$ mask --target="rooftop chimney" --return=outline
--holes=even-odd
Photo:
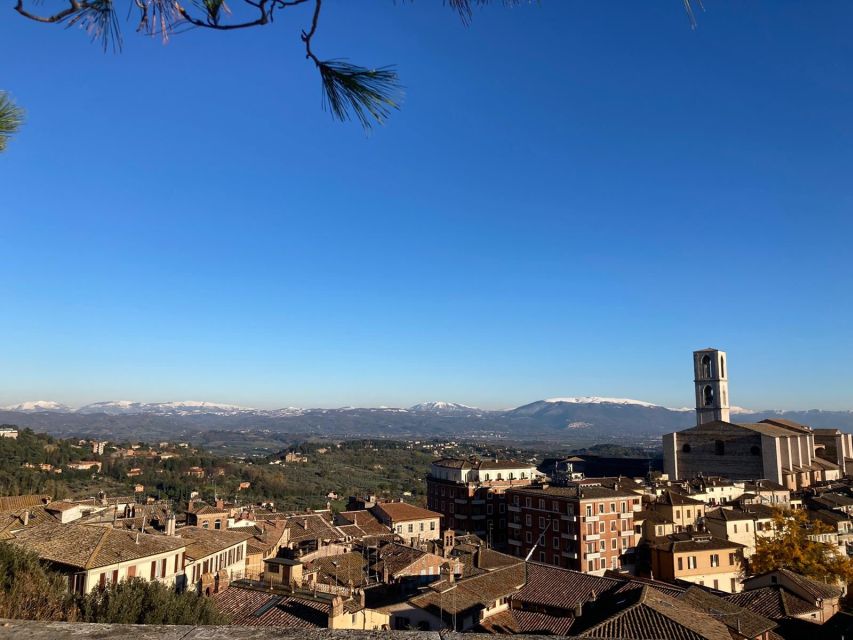
[[[30,514],[29,510],[25,510],[22,515],[22,518],[23,526],[27,526],[29,522]]]

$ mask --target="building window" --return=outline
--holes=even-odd
[[[605,507],[604,503],[599,503],[598,508],[598,513],[600,514],[604,514],[605,512]]]
[[[720,376],[721,378],[725,378],[725,365],[723,356],[721,354],[720,359]]]
[[[607,549],[606,540],[601,540],[599,541],[600,545],[600,551],[604,552]]]
[[[221,529],[221,525],[222,525],[221,519],[216,519],[214,523],[214,529],[219,530]]]
[[[721,456],[725,454],[725,445],[723,441],[721,440],[715,440],[715,454]]]
[[[525,534],[525,539],[527,543],[531,543],[532,541],[532,532],[528,531],[526,531]]]
[[[553,542],[552,547],[554,549],[559,549],[559,537],[553,537],[552,544]]]
[[[605,531],[605,522],[601,521],[600,523],[599,521],[599,533],[604,533]]]
[[[678,557],[677,560],[677,567],[679,571],[682,571],[683,569],[683,559],[680,557]]]
[[[411,523],[409,524],[408,525],[408,533],[413,533],[413,524]]]
[[[532,526],[532,517],[530,514],[526,514],[525,517],[525,525],[529,527],[530,526]]]
[[[610,503],[610,511],[611,513],[615,513],[616,511],[616,503],[614,502],[615,503]]]
[[[593,515],[592,512],[592,505],[586,505],[586,515],[587,517],[591,517]]]
[[[711,554],[710,559],[711,563],[711,567],[719,567],[720,563],[719,554]]]
[[[436,527],[436,523],[435,521],[431,521],[430,524],[430,531],[435,531]]]
[[[688,569],[696,569],[697,567],[697,557],[695,556],[688,556],[687,561],[688,559]]]
[[[735,563],[735,557],[736,557],[734,553],[730,553],[729,556],[729,565],[734,565]]]
[[[615,537],[611,539],[611,548],[612,550],[616,550],[617,548],[617,537],[616,539]]]
[[[734,523],[733,526],[733,533],[737,534],[738,532],[738,527],[737,523]]]
[[[546,522],[544,517],[540,517],[539,520],[539,527],[540,529],[544,529],[546,525]]]

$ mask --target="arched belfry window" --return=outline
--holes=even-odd
[[[701,372],[703,379],[711,379],[711,358],[709,354],[704,354],[701,360]]]
[[[721,378],[725,378],[726,374],[725,373],[725,365],[724,358],[721,354],[720,359],[720,376]]]
[[[704,406],[708,407],[713,406],[714,402],[714,393],[713,389],[711,385],[706,385],[703,390]]]

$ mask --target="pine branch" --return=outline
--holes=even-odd
[[[6,92],[0,91],[0,153],[6,149],[8,138],[19,130],[24,121],[24,111],[13,102]]]
[[[317,66],[320,72],[323,90],[324,108],[328,108],[334,117],[342,121],[348,120],[354,114],[365,129],[370,129],[374,122],[381,124],[390,114],[391,110],[400,108],[396,99],[401,92],[397,74],[390,66],[377,69],[368,69],[339,60],[320,61]]]
[[[84,5],[74,14],[67,18],[67,28],[74,26],[80,26],[88,33],[93,41],[100,40],[105,51],[112,46],[113,51],[121,50],[122,44],[121,31],[113,0],[93,0]]]

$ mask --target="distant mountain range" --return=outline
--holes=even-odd
[[[568,397],[539,400],[510,410],[485,410],[457,403],[441,401],[425,402],[406,408],[381,407],[303,408],[257,409],[228,404],[194,401],[147,403],[131,401],[108,401],[94,403],[75,409],[54,401],[31,401],[0,408],[0,423],[15,424],[59,435],[96,436],[116,439],[172,436],[210,430],[263,430],[277,433],[342,437],[451,437],[504,438],[522,441],[612,441],[616,440],[651,441],[665,433],[690,427],[694,422],[691,408],[669,408],[638,400],[600,397]],[[853,411],[756,411],[734,408],[733,419],[740,422],[754,422],[768,417],[779,416],[816,427],[834,427],[853,431]]]

